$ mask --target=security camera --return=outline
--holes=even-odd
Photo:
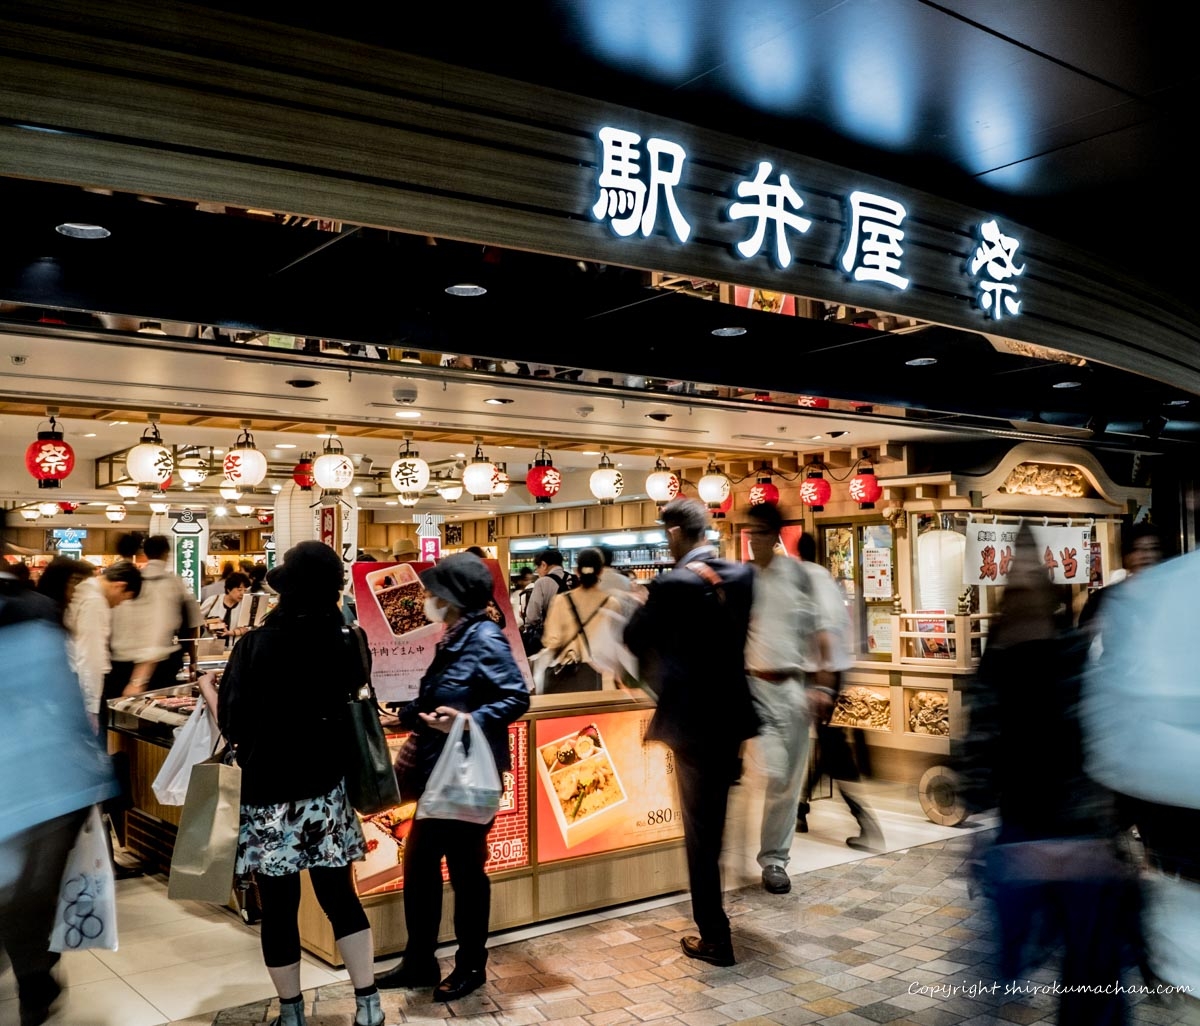
[[[393,399],[397,404],[404,405],[412,405],[417,401],[418,393],[416,387],[409,385],[398,385],[393,388],[392,393]]]
[[[26,355],[14,354],[10,356],[11,363],[16,366],[22,366],[26,364],[28,358]]]
[[[586,418],[594,412],[594,407],[589,405],[577,407],[576,412],[580,418]]]
[[[646,417],[660,423],[667,421],[671,417],[671,413],[659,412],[646,414]]]

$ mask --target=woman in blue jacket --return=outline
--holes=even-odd
[[[528,710],[529,691],[502,630],[487,616],[486,607],[493,594],[493,580],[487,565],[472,554],[452,555],[419,576],[425,591],[425,614],[432,621],[444,622],[446,629],[420,685],[419,695],[400,712],[400,727],[414,731],[416,742],[415,766],[406,779],[423,791],[456,717],[470,716],[465,743],[488,743],[499,772],[511,768],[506,727]],[[485,982],[490,908],[490,882],[484,870],[488,852],[486,839],[492,824],[425,818],[414,820],[404,848],[404,905],[408,940],[402,965],[375,980],[379,988],[434,986],[433,1000],[452,1001],[471,993]],[[442,981],[435,953],[442,906],[441,859],[445,857],[455,898],[454,928],[458,947],[453,971]]]

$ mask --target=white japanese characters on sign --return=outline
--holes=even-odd
[[[812,221],[789,212],[788,207],[798,211],[803,205],[803,200],[793,187],[787,174],[780,174],[778,185],[767,184],[773,165],[766,161],[761,161],[753,181],[742,180],[737,186],[738,196],[754,198],[755,202],[735,202],[729,207],[728,216],[732,221],[751,217],[756,218],[756,226],[751,237],[737,244],[736,251],[747,259],[761,252],[769,222],[774,225],[776,248],[775,255],[779,266],[785,270],[792,263],[792,255],[785,229],[790,228],[801,233],[808,232]]]
[[[693,227],[678,204],[677,189],[683,187],[687,155],[681,144],[654,136],[644,141],[639,133],[607,125],[596,133],[601,145],[601,163],[597,181],[599,193],[590,211],[595,220],[607,222],[618,237],[651,236],[658,226],[660,207],[667,211],[667,221],[678,242],[688,242]],[[727,206],[724,217],[731,223],[750,220],[749,233],[731,245],[735,253],[748,260],[761,254],[768,243],[768,229],[774,233],[772,256],[780,269],[788,269],[795,259],[790,232],[805,236],[822,220],[799,215],[805,203],[789,174],[776,171],[772,161],[760,160],[753,178],[741,178],[735,185],[737,200]],[[846,242],[837,259],[838,266],[855,280],[906,291],[911,281],[903,269],[906,206],[896,199],[857,189],[847,196]],[[1014,261],[1019,241],[1002,232],[995,219],[980,224],[978,244],[965,269],[976,282],[979,309],[993,318],[1019,315],[1022,304],[1014,278],[1024,274],[1025,266]]]
[[[858,281],[870,281],[888,285],[901,290],[907,289],[910,280],[899,274],[903,252],[900,242],[905,234],[900,227],[906,215],[905,206],[888,198],[856,190],[849,196],[850,226],[847,244],[841,258],[841,267]]]
[[[979,306],[995,319],[1002,319],[1002,308],[1011,316],[1019,315],[1021,302],[1017,297],[1017,285],[1008,280],[1024,273],[1025,265],[1017,266],[1014,257],[1020,241],[1001,232],[997,221],[993,219],[980,225],[979,233],[982,240],[976,249],[969,264],[969,271],[972,276],[979,276],[981,269],[986,276],[979,279]]]
[[[680,182],[686,154],[679,144],[656,138],[647,139],[645,148],[649,161],[649,183],[644,182],[638,177],[641,171],[641,137],[636,133],[606,126],[598,133],[602,146],[602,166],[598,183],[601,192],[591,211],[597,220],[608,220],[617,236],[626,237],[639,230],[645,238],[654,230],[658,215],[659,192],[668,213],[671,227],[679,242],[686,242],[692,230],[675,200],[674,189]]]

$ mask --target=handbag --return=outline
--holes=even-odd
[[[170,866],[168,897],[174,900],[195,900],[226,904],[232,893],[240,827],[241,770],[236,764],[224,762],[222,756],[214,756],[192,766]]]
[[[365,815],[377,813],[401,804],[401,796],[391,756],[380,720],[376,695],[369,676],[369,660],[361,631],[347,626],[341,629],[348,646],[353,638],[357,645],[357,659],[363,678],[347,704],[346,729],[348,736],[347,749],[346,792],[352,808]]]
[[[476,719],[471,718],[471,741],[469,748],[464,742],[465,716],[456,716],[447,735],[446,741],[417,807],[415,818],[449,819],[480,824],[489,824],[498,812],[502,790],[500,779],[490,747]]]
[[[98,806],[93,805],[68,856],[61,883],[55,917],[50,937],[49,950],[56,952],[90,949],[117,950],[118,944],[114,872],[105,837],[105,829]]]
[[[164,805],[181,806],[185,803],[191,768],[208,757],[212,753],[214,745],[214,734],[212,718],[202,697],[185,724],[179,728],[171,748],[151,786],[157,800]]]
[[[393,766],[401,802],[416,801],[420,797],[423,783],[418,776],[419,757],[416,733],[412,732],[406,737],[396,753]]]

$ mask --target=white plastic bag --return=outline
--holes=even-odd
[[[118,944],[114,874],[98,805],[93,806],[68,857],[63,875],[49,948],[56,952],[89,949],[117,950]]]
[[[199,699],[194,710],[185,724],[179,728],[171,747],[159,772],[152,783],[152,789],[158,801],[163,805],[184,806],[192,766],[212,756],[214,742],[214,729],[212,719],[203,700]]]
[[[469,752],[463,740],[466,717],[457,716],[449,731],[444,748],[435,765],[417,807],[415,818],[449,819],[482,824],[488,824],[498,812],[502,788],[499,776],[489,744],[477,721],[471,717],[471,734]]]

